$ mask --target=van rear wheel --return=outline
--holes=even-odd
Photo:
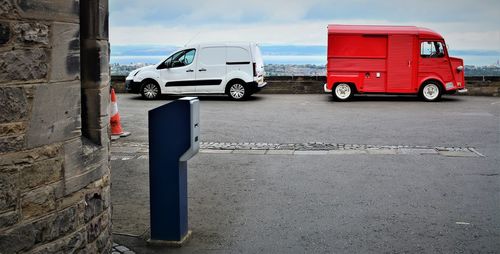
[[[242,100],[246,98],[249,94],[249,92],[245,85],[239,82],[235,82],[230,85],[228,90],[228,94],[230,97],[231,98],[235,100]]]
[[[354,93],[352,88],[349,84],[345,83],[339,83],[334,86],[332,93],[333,96],[336,101],[346,101],[350,99],[353,95]]]
[[[442,94],[442,91],[439,84],[435,82],[429,81],[424,84],[420,92],[420,96],[426,101],[432,102],[433,101],[438,101],[440,98]]]

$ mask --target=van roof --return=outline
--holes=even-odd
[[[191,48],[207,46],[236,46],[245,47],[257,45],[256,43],[252,42],[209,42],[205,43],[198,43],[187,45],[184,47],[182,48]]]
[[[332,24],[328,26],[328,34],[378,34],[382,35],[397,34],[405,34],[418,35],[426,38],[435,39],[443,39],[443,37],[438,33],[430,29],[421,27],[411,26],[397,26],[375,25],[344,25]]]

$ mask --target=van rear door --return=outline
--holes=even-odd
[[[226,73],[226,47],[222,45],[216,45],[212,46],[208,46],[200,47],[200,53],[198,59],[196,74],[196,93],[223,93],[224,89],[222,86]]]
[[[252,50],[253,62],[255,64],[254,71],[254,81],[262,80],[263,82],[264,70],[264,64],[262,56],[260,49],[257,44],[252,44],[251,46]]]

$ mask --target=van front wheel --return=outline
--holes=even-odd
[[[442,92],[440,86],[440,85],[435,82],[426,82],[423,86],[420,92],[420,96],[426,101],[430,101],[430,102],[439,100],[442,94]]]
[[[141,87],[141,94],[144,99],[150,99],[148,100],[156,99],[158,98],[161,92],[160,93],[160,88],[157,83],[151,80],[148,80],[144,81]]]
[[[353,90],[351,86],[349,84],[345,83],[340,83],[336,85],[335,84],[332,94],[335,100],[340,101],[346,101],[350,99],[353,95]]]
[[[249,94],[245,85],[238,82],[235,82],[230,85],[228,90],[228,94],[232,99],[237,100],[241,100],[245,99],[248,95]]]

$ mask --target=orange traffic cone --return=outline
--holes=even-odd
[[[121,126],[120,120],[120,116],[118,111],[117,98],[115,92],[113,88],[111,88],[111,119],[110,117],[111,132],[112,136],[115,136],[124,137],[128,136],[132,133],[128,132],[124,132]]]

